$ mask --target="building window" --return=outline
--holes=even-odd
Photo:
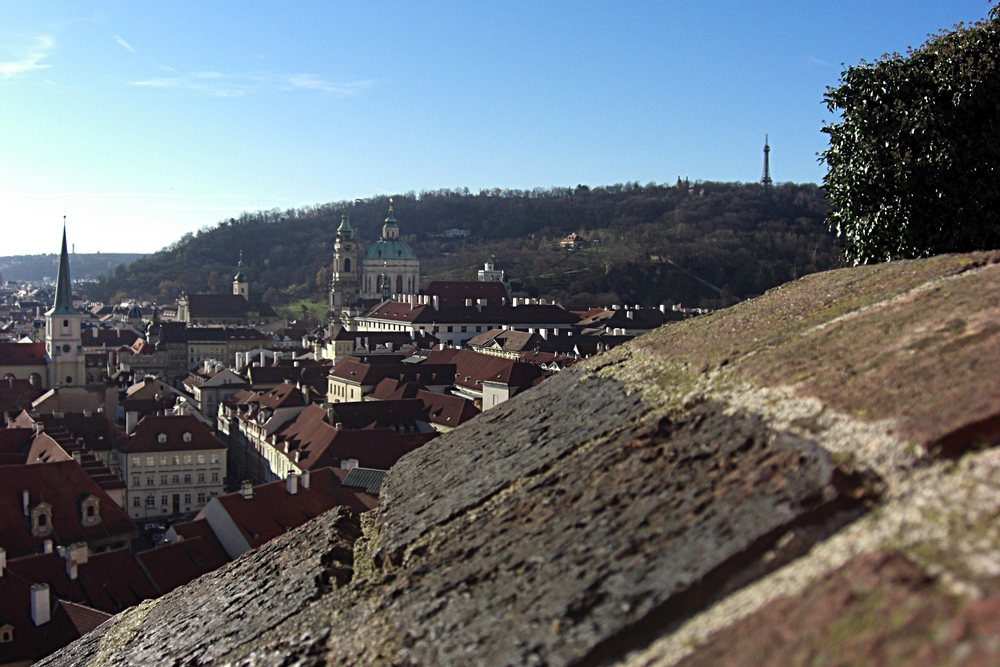
[[[172,474],[172,484],[176,484],[175,485],[180,483],[180,477],[178,474],[174,474],[173,476]]]
[[[180,457],[178,456],[173,456],[173,465],[180,465]]]
[[[134,456],[133,458],[132,456],[132,465],[135,467],[141,467],[141,457]]]
[[[132,486],[136,487],[140,486],[140,477],[138,476],[133,476],[132,479]]]
[[[214,453],[212,453],[210,458],[210,462],[213,463],[218,463],[219,461],[219,455]]]
[[[206,494],[203,492],[199,492],[197,497],[199,505],[200,504],[204,504],[206,501]]]
[[[199,473],[198,474],[198,483],[204,483],[205,481],[205,473],[201,472]]]
[[[168,484],[168,476],[164,474],[160,476],[160,486],[164,486]]]
[[[161,505],[165,506],[169,505],[169,496],[167,495],[161,495]]]
[[[204,464],[205,462],[205,456],[204,454],[200,454],[197,456],[197,460],[198,464]]]
[[[144,504],[148,507],[153,507],[155,504],[155,497],[152,495],[146,496]]]
[[[463,332],[463,333],[467,331],[467,327],[465,326],[461,326],[461,332]]]
[[[481,332],[481,326],[476,326],[476,333]]]
[[[191,493],[185,493],[184,496],[184,502],[186,505],[190,505],[192,501],[191,500],[192,496]]]
[[[219,480],[219,473],[217,472],[212,472],[211,475],[211,481],[214,482],[218,482]]]
[[[453,332],[453,326],[448,326],[446,331],[450,333]]]
[[[167,464],[167,457],[165,456],[160,456],[159,459],[159,465],[162,466],[166,466]]]
[[[141,501],[140,497],[136,496],[133,499],[133,506],[137,508],[142,506],[141,505]]]
[[[188,454],[189,455],[184,455],[184,464],[191,464],[192,462],[192,455]]]
[[[184,483],[186,484],[190,484],[191,482],[191,474],[187,472],[184,476]]]

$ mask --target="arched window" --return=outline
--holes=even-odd
[[[351,263],[350,258],[345,258],[344,261],[344,272],[350,272],[351,270]]]
[[[403,279],[401,275],[396,277],[396,293],[399,294],[403,293]]]
[[[376,290],[377,292],[381,292],[382,286],[382,276],[379,276],[376,281]]]

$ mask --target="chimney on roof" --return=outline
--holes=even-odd
[[[304,470],[300,476],[300,480],[301,486],[303,490],[310,490],[310,470]]]
[[[75,450],[72,452],[72,456],[73,460],[79,464],[81,463],[81,454],[80,450]]]
[[[358,467],[358,459],[342,459],[340,462],[340,468],[344,470],[351,470]]]
[[[541,336],[543,340],[548,340],[548,329],[544,328],[540,328],[542,329],[539,329],[539,333]]]
[[[466,300],[465,298],[465,306],[467,307],[471,307],[472,305],[472,300],[471,298],[467,298]]]
[[[137,426],[139,413],[136,411],[128,411],[125,416],[126,418],[126,433],[131,436]]]
[[[51,539],[47,539],[43,541],[43,554],[51,554],[53,551],[53,543]]]
[[[44,625],[49,622],[51,613],[49,589],[48,584],[33,584],[30,589],[31,595],[31,616],[33,623],[37,626]]]
[[[240,489],[239,493],[244,499],[248,501],[253,499],[254,495],[253,486],[249,480],[243,480]]]
[[[432,300],[432,304],[433,308],[435,311],[439,310],[439,305],[440,301],[438,295],[433,295]]]
[[[659,307],[660,312],[665,314],[667,312],[667,308],[666,305],[662,304]]]
[[[30,495],[29,490],[25,489],[22,493],[22,498],[23,512],[26,517],[30,515]]]
[[[86,418],[88,418],[92,416],[92,412],[90,410],[86,409],[84,409],[83,412],[83,416]]]
[[[88,556],[89,554],[87,542],[78,542],[70,545],[65,551],[65,556],[67,563],[82,564],[86,564],[88,561]]]
[[[6,552],[4,548],[0,547],[0,578],[2,578],[4,573],[4,569],[6,568]]]
[[[91,328],[92,333],[92,337],[96,339],[97,337],[98,339],[98,332],[97,328],[93,328],[92,330]]]
[[[295,474],[290,474],[286,479],[286,486],[287,492],[291,495],[296,495],[298,492],[298,483],[299,477]]]
[[[626,311],[626,317],[631,320],[634,319],[635,311],[630,309]]]

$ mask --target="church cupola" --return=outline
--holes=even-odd
[[[393,201],[390,197],[390,201],[388,217],[385,219],[382,231],[382,240],[397,240],[399,237],[399,229],[398,224],[393,215]]]
[[[349,221],[349,216],[344,212],[340,225],[337,230],[337,238],[341,241],[353,241],[354,237],[354,231]]]
[[[242,296],[249,300],[248,291],[248,281],[242,269],[242,251],[241,249],[237,273],[234,277],[233,284],[233,295]]]

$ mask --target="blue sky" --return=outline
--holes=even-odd
[[[640,181],[673,182],[682,173],[694,180],[753,181],[760,178],[764,134],[770,134],[772,173],[776,181],[819,182],[824,172],[815,155],[825,147],[823,93],[846,65],[921,44],[931,32],[986,16],[987,0],[723,2],[241,2],[106,3],[3,1],[0,9],[0,255],[56,252],[64,213],[77,252],[151,252],[184,234],[245,211],[302,206],[387,193],[453,188],[527,188]]]

